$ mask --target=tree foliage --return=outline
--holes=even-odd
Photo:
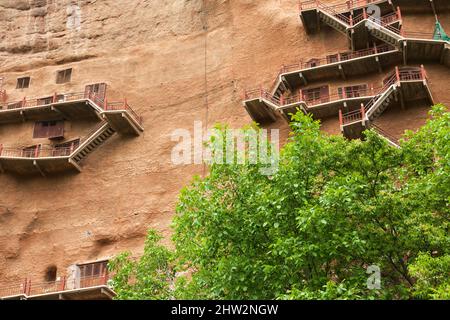
[[[195,178],[191,185],[182,190],[174,223],[175,256],[170,265],[173,272],[183,272],[188,276],[178,276],[172,295],[178,298],[213,299],[405,299],[409,298],[448,299],[450,265],[449,261],[450,145],[450,114],[440,105],[433,108],[430,121],[416,133],[408,132],[399,149],[392,147],[374,131],[366,131],[364,141],[348,141],[341,137],[324,135],[319,129],[320,123],[300,113],[295,115],[290,139],[281,152],[278,172],[270,176],[262,175],[257,164],[211,164],[209,174],[205,179]],[[131,289],[146,292],[142,297],[167,298],[166,286],[162,292],[153,288],[153,282],[140,281],[138,286],[130,287],[120,280],[115,284],[129,293]],[[376,290],[367,288],[367,267],[377,265],[381,271],[381,288]],[[150,264],[147,271],[147,261],[141,271],[154,279],[155,264]],[[143,255],[143,260],[158,260],[160,256],[147,249],[152,256]],[[126,262],[124,269],[136,270]]]

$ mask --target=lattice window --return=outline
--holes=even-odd
[[[358,97],[365,96],[367,95],[368,85],[366,84],[362,84],[360,85],[359,85],[343,87],[338,88],[338,94],[341,99],[346,98],[354,98]]]
[[[319,87],[307,89],[303,90],[303,98],[306,102],[313,103],[324,103],[329,101],[329,86],[322,86],[324,87]]]
[[[328,55],[327,58],[327,63],[334,63],[339,61],[339,54],[331,54],[333,55]]]
[[[85,87],[85,94],[87,98],[90,95],[88,94],[93,94],[101,100],[103,101],[106,95],[107,85],[106,83],[98,83],[94,84],[88,85]]]

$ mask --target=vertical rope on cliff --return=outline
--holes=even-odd
[[[205,106],[205,117],[204,121],[205,125],[205,130],[208,130],[209,106],[208,95],[208,87],[207,70],[207,66],[208,36],[208,24],[207,20],[208,16],[207,9],[207,0],[202,0],[202,25],[205,36],[204,41],[204,84]],[[203,169],[202,176],[205,177],[206,171],[206,165],[207,164],[203,163]]]

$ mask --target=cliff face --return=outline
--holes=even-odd
[[[301,58],[322,57],[329,53],[348,50],[345,37],[330,30],[311,37],[306,36],[298,18],[297,0],[238,0],[234,1],[168,0],[87,0],[81,1],[59,0],[0,0],[0,70],[9,101],[27,97],[51,95],[55,92],[82,92],[85,85],[98,82],[108,82],[108,97],[115,99],[127,98],[131,106],[143,117],[145,132],[138,138],[125,139],[114,137],[87,158],[82,173],[43,177],[19,177],[7,174],[0,175],[1,192],[0,203],[0,282],[18,281],[28,276],[40,281],[48,265],[57,265],[59,275],[71,264],[105,258],[125,250],[140,254],[147,228],[156,228],[168,235],[178,193],[191,179],[194,174],[204,174],[204,167],[192,165],[180,166],[171,163],[171,152],[176,143],[171,140],[171,133],[177,129],[193,130],[194,121],[202,121],[204,128],[210,128],[215,122],[225,122],[237,128],[251,121],[241,103],[243,89],[261,84],[267,86],[271,84],[281,65]],[[14,129],[10,126],[0,126],[0,141],[11,141],[11,132],[24,139],[31,139],[31,125],[22,125]],[[61,85],[55,85],[56,71],[73,67],[72,82]],[[31,76],[31,87],[23,90],[15,89],[17,77]],[[281,129],[283,140],[287,137],[289,127],[281,120],[270,127]],[[327,131],[339,133],[336,118],[326,125]],[[436,67],[437,79],[448,79],[448,73]],[[438,98],[446,102],[445,88],[439,86]]]
[[[169,236],[171,219],[179,190],[190,181],[193,175],[203,173],[203,166],[176,166],[171,163],[171,151],[176,142],[171,141],[171,133],[176,129],[193,130],[194,121],[202,121],[205,127],[217,122],[226,122],[238,127],[251,121],[241,104],[241,94],[244,86],[253,86],[263,79],[269,84],[284,57],[293,54],[279,49],[287,43],[300,43],[296,1],[239,1],[235,3],[230,1],[144,0],[118,1],[114,0],[92,1],[2,1],[0,5],[0,39],[0,75],[9,100],[50,95],[54,92],[76,92],[84,90],[84,85],[103,81],[108,83],[108,94],[111,99],[127,98],[129,103],[144,119],[145,133],[138,138],[128,139],[113,138],[88,157],[82,173],[43,177],[19,177],[7,174],[0,175],[2,194],[0,201],[0,282],[16,281],[28,276],[40,281],[48,265],[57,265],[61,275],[70,264],[108,257],[125,250],[140,254],[147,228],[156,227]],[[0,126],[1,142],[12,142],[11,134],[21,138],[19,144],[31,143],[31,124]],[[62,85],[55,85],[56,70],[73,67],[72,82]],[[31,76],[30,89],[16,90],[16,79],[22,76]],[[283,123],[285,135],[288,128]]]

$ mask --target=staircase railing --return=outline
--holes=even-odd
[[[312,107],[317,105],[329,103],[336,101],[358,98],[370,97],[373,96],[376,89],[371,86],[367,88],[356,89],[348,91],[343,90],[343,93],[337,93],[325,95],[318,98],[307,98],[300,89],[299,94],[287,97],[281,96],[279,98],[274,96],[268,91],[260,88],[256,89],[248,90],[244,91],[244,100],[264,99],[270,102],[278,107],[282,107],[287,106],[293,104],[298,104],[303,103],[308,107]]]
[[[378,46],[367,49],[360,50],[346,53],[338,53],[315,59],[314,58],[315,65],[314,67],[326,65],[335,63],[348,61],[354,59],[368,56],[372,55],[396,50],[395,48],[387,44],[383,44]],[[286,73],[303,70],[303,69],[312,68],[309,63],[302,60],[303,61],[282,66],[280,70],[280,75]],[[337,60],[330,60],[330,56],[335,56]]]
[[[371,4],[377,3],[381,3],[386,1],[388,0],[350,0],[343,3],[331,5],[328,5],[328,7],[331,7],[338,11],[347,12],[351,10],[358,9],[362,9],[360,8],[366,7]],[[308,0],[304,1],[300,1],[299,4],[300,11],[312,10],[318,7],[318,3],[320,3],[320,1],[314,0]]]
[[[397,137],[383,129],[379,126],[372,122],[370,125],[370,128],[372,128],[379,134],[391,142],[392,145],[398,146],[399,144],[399,140]]]
[[[45,146],[39,145],[35,146],[34,150],[24,147],[10,147],[0,144],[0,157],[9,158],[51,158],[68,157],[84,145],[86,141],[92,139],[96,132],[98,132],[108,122],[101,122],[93,129],[82,139],[78,143],[74,143],[70,146],[57,147]]]
[[[413,81],[421,81],[427,79],[427,75],[424,66],[421,66],[421,68],[417,69],[402,70],[396,67],[396,73],[386,79],[384,85],[366,105],[364,105],[364,113],[369,114],[372,108],[379,100],[383,95],[390,88],[394,85],[400,84],[400,82]],[[341,125],[348,124],[357,121],[354,119],[363,120],[363,111],[356,111],[350,112],[342,115],[342,120]],[[360,115],[355,115],[355,113],[360,113]]]

